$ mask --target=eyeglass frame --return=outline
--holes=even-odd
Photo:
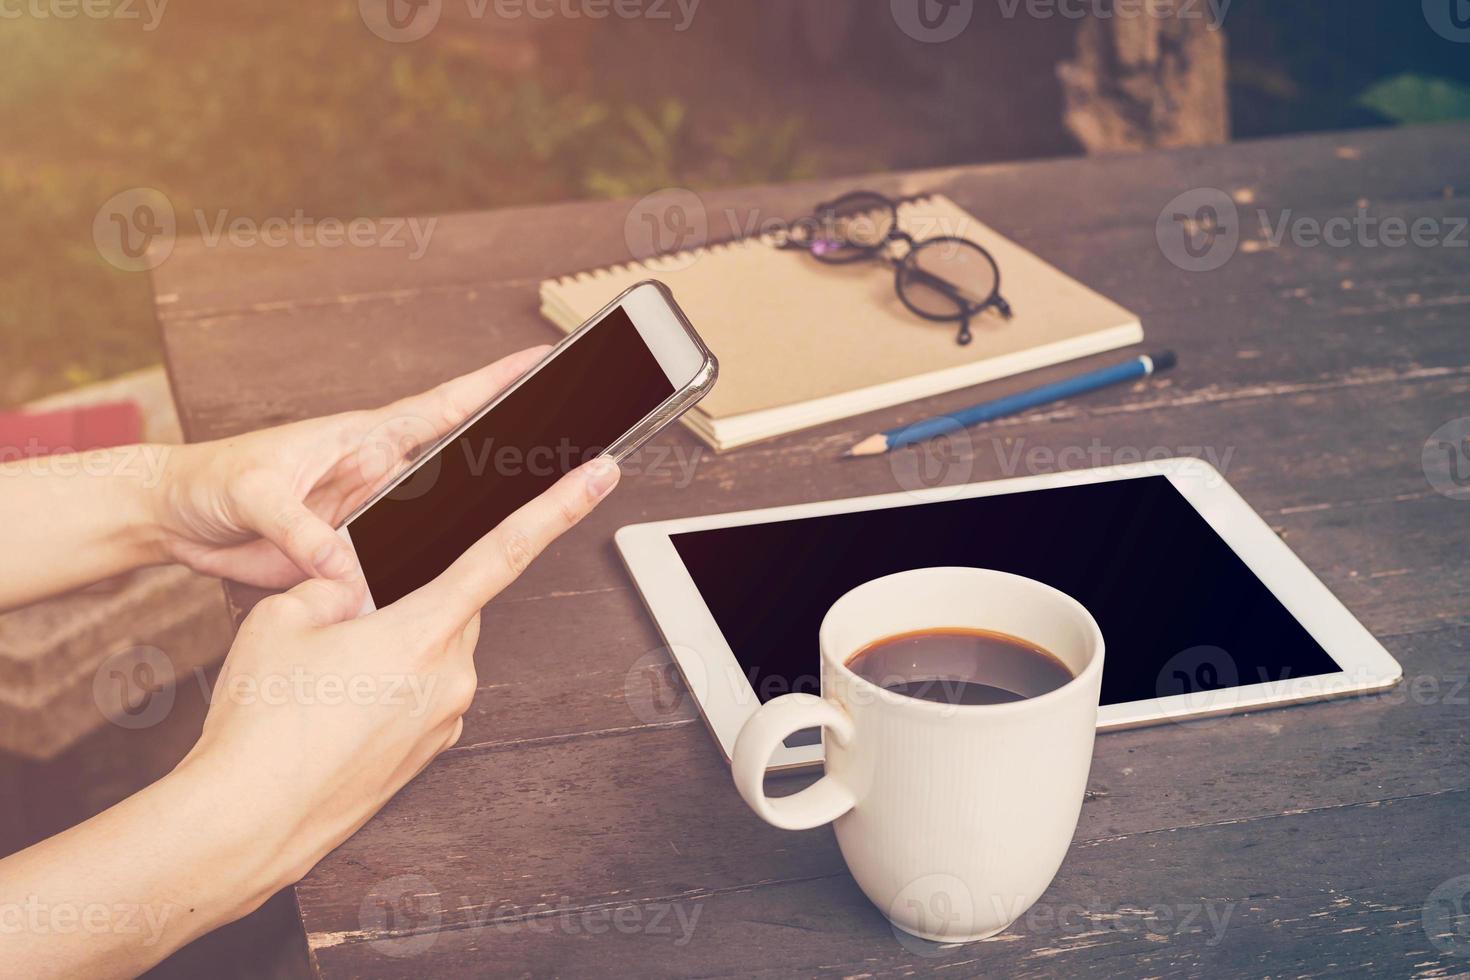
[[[967,345],[973,340],[969,321],[992,307],[1007,321],[1013,317],[1012,307],[1000,294],[1001,272],[992,254],[980,244],[962,236],[944,235],[918,240],[898,226],[898,208],[902,201],[896,201],[878,192],[859,190],[846,193],[831,201],[818,203],[812,214],[814,218],[833,213],[839,205],[854,198],[870,198],[887,206],[891,215],[890,227],[881,240],[870,244],[837,238],[799,238],[788,233],[777,243],[779,248],[804,250],[818,261],[831,265],[842,265],[875,259],[893,266],[895,271],[894,289],[900,301],[908,310],[921,318],[935,322],[959,322],[956,344]],[[975,249],[989,264],[994,277],[994,284],[988,296],[978,303],[966,300],[951,283],[923,269],[909,260],[922,249],[947,242]],[[957,313],[948,315],[934,314],[919,308],[906,296],[903,285],[906,268],[909,275],[956,303]],[[832,258],[824,257],[821,249],[825,244],[853,250],[853,254]],[[909,248],[901,259],[884,251],[895,242],[904,242]],[[806,227],[805,221],[799,221],[792,228]]]

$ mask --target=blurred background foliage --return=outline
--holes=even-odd
[[[595,196],[635,196],[666,185],[697,188],[1069,152],[1056,120],[1038,116],[1034,133],[1015,123],[1015,107],[988,125],[984,107],[1021,96],[977,89],[965,68],[987,45],[1010,44],[991,35],[923,50],[893,47],[886,2],[873,4],[871,22],[845,46],[782,22],[790,7],[747,0],[703,0],[695,29],[680,35],[667,24],[516,20],[445,24],[420,43],[390,45],[366,31],[355,0],[256,0],[252,4],[169,5],[154,32],[133,21],[21,17],[0,19],[0,196],[8,219],[0,244],[0,404],[10,404],[159,360],[147,275],[117,271],[101,259],[91,240],[92,222],[100,203],[126,187],[153,186],[170,197],[187,235],[194,208],[238,217],[427,214]],[[1235,0],[1227,13],[1233,122],[1236,138],[1313,129],[1470,119],[1470,46],[1447,43],[1427,30],[1418,3],[1271,4],[1268,0]],[[1051,66],[1039,57],[1029,84],[1051,85]]]

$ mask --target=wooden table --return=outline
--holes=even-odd
[[[977,167],[704,194],[712,228],[727,228],[725,213],[793,216],[840,189],[938,190],[1080,279],[1142,314],[1151,347],[1176,347],[1182,363],[1171,375],[1008,420],[992,431],[1028,449],[1103,446],[1105,463],[1155,448],[1220,457],[1232,483],[1404,665],[1409,682],[1390,694],[1100,736],[1074,848],[1036,912],[994,941],[945,949],[898,938],[847,875],[829,830],[787,834],[762,824],[737,797],[722,759],[689,703],[611,543],[615,528],[631,522],[892,490],[906,476],[883,458],[837,466],[831,456],[857,435],[966,404],[965,391],[699,460],[691,484],[672,471],[635,477],[488,607],[477,661],[481,686],[461,740],[297,887],[302,920],[322,976],[821,974],[830,976],[1359,972],[1434,975],[1470,969],[1470,921],[1431,893],[1470,869],[1470,532],[1470,501],[1439,493],[1426,478],[1420,452],[1438,426],[1470,413],[1470,253],[1463,227],[1470,187],[1470,126],[1312,136],[1130,157]],[[181,246],[155,276],[167,356],[187,439],[200,440],[393,398],[555,333],[537,315],[538,279],[626,258],[627,202],[597,202],[443,217],[422,260],[399,250]],[[1178,193],[1218,187],[1238,201],[1239,250],[1217,271],[1186,272],[1156,240],[1156,220]],[[1334,245],[1266,238],[1281,220],[1353,218],[1361,207],[1374,218],[1430,219],[1443,245],[1372,246],[1364,231]],[[1005,476],[1003,454],[978,439],[970,479]],[[1071,366],[990,385],[994,394],[1062,376]],[[700,446],[681,429],[658,440],[690,457]],[[1432,939],[1421,918],[1429,918],[1459,936]],[[1469,877],[1446,885],[1463,911]],[[231,589],[242,609],[256,597]]]

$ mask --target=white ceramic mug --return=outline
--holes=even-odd
[[[926,939],[950,943],[983,939],[1003,931],[1041,896],[1062,863],[1078,821],[1091,762],[1104,654],[1103,635],[1081,603],[1050,586],[1005,572],[962,567],[909,570],[867,582],[844,595],[827,612],[819,631],[822,697],[791,693],[764,704],[746,721],[736,742],[732,769],[737,790],[757,814],[777,827],[799,831],[832,822],[843,857],[862,891],[897,927]],[[877,640],[906,632],[944,627],[975,628],[1010,634],[1050,651],[1070,668],[1074,679],[1041,696],[997,705],[949,705],[884,691],[845,666],[852,655]],[[773,751],[792,732],[822,726],[826,775],[790,797],[767,798],[762,782]]]

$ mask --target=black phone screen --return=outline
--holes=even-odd
[[[384,607],[435,578],[476,541],[566,473],[598,455],[674,394],[674,387],[623,308],[617,307],[563,350],[527,380],[350,523],[350,534],[375,604]]]

